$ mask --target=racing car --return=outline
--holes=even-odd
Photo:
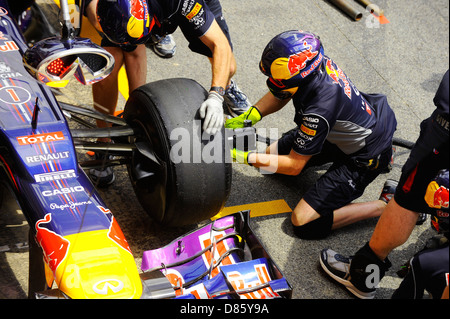
[[[277,298],[289,298],[292,289],[248,225],[248,218],[243,212],[217,220],[161,249],[144,253],[142,272],[138,271],[131,249],[115,218],[83,170],[90,167],[125,164],[136,195],[144,210],[157,222],[168,227],[192,224],[207,220],[218,213],[224,206],[231,187],[231,161],[224,129],[213,137],[202,133],[198,107],[208,94],[195,80],[184,78],[168,79],[146,84],[131,93],[121,116],[108,116],[90,109],[58,101],[51,86],[75,78],[84,85],[94,84],[109,75],[114,65],[114,57],[88,39],[76,37],[70,22],[67,0],[61,1],[62,30],[60,36],[47,38],[33,43],[28,42],[10,11],[6,0],[0,1],[0,182],[12,191],[29,225],[29,298]],[[77,158],[77,150],[88,150],[116,156],[113,160],[86,162],[82,167]],[[170,134],[181,131],[189,132],[188,151],[183,147],[182,160],[174,160],[173,150],[179,141]],[[98,128],[83,119],[85,117],[102,120],[113,124],[111,128]],[[113,143],[96,143],[91,140],[109,136]],[[250,283],[240,280],[236,274],[254,276]],[[70,129],[67,120],[75,120],[82,128]],[[214,157],[201,156],[213,152]]]

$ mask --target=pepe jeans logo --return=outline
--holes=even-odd
[[[70,201],[65,204],[59,205],[61,204],[51,203],[48,207],[52,210],[60,210],[62,211],[66,209],[72,209],[72,210],[79,206],[89,205],[93,203],[91,201],[75,202]]]

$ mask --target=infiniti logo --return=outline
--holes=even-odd
[[[116,293],[122,290],[124,286],[123,282],[119,280],[115,279],[107,279],[98,282],[94,284],[93,289],[97,294],[106,295],[107,295],[109,290],[110,290],[114,293]]]

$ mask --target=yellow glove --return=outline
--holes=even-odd
[[[245,164],[252,166],[249,162],[248,164],[248,157],[251,152],[248,152],[233,148],[234,149],[230,149],[232,160],[233,158],[233,161],[238,163]]]
[[[233,129],[246,127],[245,126],[245,124],[244,124],[246,120],[250,120],[252,124],[252,126],[258,122],[262,119],[262,116],[258,109],[254,106],[252,106],[249,110],[237,117],[233,118],[227,120],[225,124],[225,128]]]

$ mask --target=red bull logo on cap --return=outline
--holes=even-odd
[[[306,67],[306,62],[312,60],[318,55],[318,51],[312,51],[312,46],[306,44],[308,43],[304,42],[304,46],[309,48],[297,54],[291,55],[289,58],[288,65],[288,69],[292,77],[298,73]]]
[[[298,74],[307,66],[307,62],[315,59],[318,55],[320,51],[313,51],[312,46],[304,42],[303,44],[306,48],[306,49],[298,53],[289,56],[288,58],[284,57],[279,58],[274,61],[271,66],[271,74],[273,78],[280,80],[285,80],[289,79]]]

